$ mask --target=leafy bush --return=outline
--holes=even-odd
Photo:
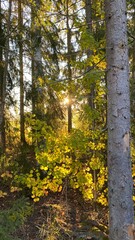
[[[37,147],[35,152],[36,156],[36,160],[40,169],[32,169],[29,173],[23,174],[16,174],[15,179],[15,183],[31,190],[31,196],[35,202],[39,200],[41,196],[47,195],[49,191],[56,192],[62,191],[66,178],[68,182],[73,189],[78,189],[82,192],[84,199],[89,200],[93,200],[96,194],[96,201],[104,205],[108,204],[107,203],[106,198],[106,187],[105,185],[107,180],[105,162],[103,153],[105,150],[105,140],[98,130],[96,133],[91,132],[89,133],[74,129],[70,135],[65,133],[61,134],[60,136],[54,133],[46,135],[46,143],[43,149]],[[43,178],[39,175],[41,170],[43,173]],[[96,175],[96,181],[94,178],[94,170]]]

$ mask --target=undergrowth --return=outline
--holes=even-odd
[[[32,207],[24,196],[21,199],[15,200],[11,208],[3,210],[0,211],[0,240],[22,240],[19,238],[15,237],[15,231],[22,227],[26,219],[32,212]],[[14,233],[14,237],[13,235]]]

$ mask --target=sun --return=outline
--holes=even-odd
[[[67,97],[66,98],[65,97],[63,101],[64,105],[70,104],[69,103],[69,98]]]

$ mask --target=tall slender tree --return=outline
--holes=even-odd
[[[133,34],[131,41],[132,41],[132,45],[130,46],[131,52],[132,65],[131,66],[132,75],[131,80],[131,108],[133,120],[134,122],[135,116],[135,3],[131,5],[131,14],[132,12],[131,19],[131,26],[132,26],[131,30],[132,36]]]
[[[72,129],[72,97],[71,88],[70,84],[71,85],[72,78],[71,61],[71,30],[70,26],[69,9],[69,0],[66,0],[66,20],[67,36],[67,60],[68,76],[68,83],[69,87],[68,96],[69,100],[68,105],[68,132],[70,133]]]
[[[18,36],[19,40],[18,38],[19,50],[19,62],[20,70],[19,68],[20,85],[20,136],[21,144],[23,145],[25,142],[25,135],[24,118],[24,82],[23,65],[23,43],[22,32],[23,22],[22,1],[20,0],[18,0],[18,24],[19,32]]]
[[[13,0],[9,0],[8,12],[6,26],[7,26],[7,30],[6,33],[4,46],[2,45],[1,47],[1,65],[3,61],[3,65],[1,69],[1,81],[0,88],[1,86],[0,101],[0,140],[2,148],[2,153],[5,153],[6,149],[6,144],[5,127],[5,107],[6,89],[6,85],[8,73],[9,55],[9,41],[10,35],[11,19],[12,1]],[[2,21],[1,19],[0,22],[0,30],[3,31],[2,29]],[[2,37],[1,41],[3,41],[3,32],[2,33]],[[0,15],[1,15],[0,18],[2,19],[1,16],[2,18],[1,12]],[[3,47],[5,48],[3,49],[2,49]],[[0,8],[1,10],[1,5]],[[4,56],[3,54],[4,52]]]
[[[41,58],[42,60],[41,47],[41,27],[38,22],[38,17],[37,12],[40,10],[41,6],[41,1],[39,0],[35,0],[32,5],[31,9],[31,13],[32,35],[32,113],[37,117],[42,114],[41,111],[41,109],[39,105],[39,84],[39,77],[41,77],[42,73],[42,63]]]
[[[87,30],[89,34],[92,34],[92,1],[90,0],[85,0],[85,4],[86,18]],[[93,82],[90,87],[90,93],[88,93],[88,104],[92,111],[95,109],[94,99],[95,97],[95,85]],[[94,168],[93,173],[94,190],[94,198],[95,208],[96,206],[96,201],[97,197],[96,194],[97,196],[96,189],[96,180],[97,182],[96,177],[97,179],[96,175],[96,171]],[[87,51],[87,56],[88,60],[90,58],[92,54],[92,51],[89,46],[89,49]],[[94,118],[91,122],[90,130],[91,128],[94,132],[95,124]],[[87,70],[90,71],[91,67],[89,66],[88,65]],[[93,153],[94,155],[94,150]]]
[[[133,18],[133,22],[134,32],[133,30],[134,36],[133,49],[133,61],[132,72],[132,76],[134,84],[135,84],[135,9],[134,7]],[[134,5],[135,5],[135,4],[134,3]]]
[[[112,240],[129,240],[133,239],[133,208],[132,193],[133,187],[131,170],[130,151],[130,110],[129,87],[129,77],[128,54],[127,27],[126,0],[115,0],[111,1],[109,0],[105,0],[106,26],[106,42],[107,64],[107,76],[108,98],[108,182],[109,196],[108,194],[109,202],[109,239]]]
[[[3,31],[2,24],[2,13],[1,0],[0,3],[0,34],[1,38],[0,43],[0,147],[1,145],[0,153],[3,153],[4,145],[5,145],[4,141],[5,143],[3,136],[3,50],[5,43]]]

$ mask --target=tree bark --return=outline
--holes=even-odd
[[[6,83],[8,71],[8,67],[9,59],[8,61],[9,49],[9,38],[10,34],[11,18],[12,0],[9,0],[8,14],[7,25],[7,33],[4,45],[5,47],[5,57],[2,62],[3,62],[3,69],[1,73],[1,86],[0,107],[0,138],[1,148],[1,152],[3,155],[6,151],[6,144],[5,127],[5,106],[6,88]],[[1,54],[0,52],[1,57],[1,61],[3,57],[3,52],[1,48]],[[2,31],[2,27],[1,25],[1,29]]]
[[[85,5],[86,17],[87,31],[90,33],[88,34],[92,34],[92,1],[90,0],[85,0]],[[95,108],[94,104],[95,90],[95,85],[93,82],[90,87],[90,93],[88,95],[88,103],[91,109],[93,110]],[[92,52],[89,46],[89,49],[87,51],[87,58],[90,58],[91,54],[92,56]],[[94,121],[92,121],[92,125],[91,128],[94,129],[94,125],[95,125]],[[90,71],[91,67],[89,66],[87,66],[87,70]]]
[[[68,107],[68,133],[70,133],[72,129],[72,99],[71,82],[72,78],[71,61],[71,30],[69,24],[69,0],[67,0],[66,3],[66,19],[67,35],[67,57],[68,55],[67,59],[68,75],[68,86],[69,90],[68,91],[68,100],[69,98]]]
[[[132,193],[133,187],[131,170],[130,153],[130,110],[129,87],[129,76],[128,53],[127,30],[126,1],[124,0],[105,0],[106,28],[106,42],[107,64],[107,76],[108,98],[108,184],[109,216],[109,240],[133,240],[133,208]]]
[[[132,97],[131,101],[132,105],[131,106],[132,111],[133,119],[135,119],[135,38],[134,40],[132,50],[132,76],[131,89],[132,87],[131,92]],[[134,7],[133,18],[133,27],[134,31],[133,32],[133,36],[135,36],[135,9]]]
[[[2,26],[2,17],[1,4],[1,0],[0,2],[0,37],[1,35],[0,44],[0,156],[3,153],[4,147],[3,136],[2,138],[3,134],[3,73],[4,69],[3,56],[3,49],[5,44],[3,31]]]
[[[18,41],[19,45],[19,57],[20,73],[20,136],[21,144],[23,145],[25,142],[25,135],[24,118],[24,87],[23,70],[23,50],[22,33],[23,22],[22,11],[22,1],[20,0],[18,0],[18,22],[19,34],[18,38],[19,37]]]
[[[42,114],[41,104],[40,91],[39,77],[42,77],[42,62],[41,43],[41,30],[40,26],[37,26],[37,22],[36,22],[38,18],[37,13],[41,6],[41,1],[39,0],[35,0],[31,12],[32,12],[31,16],[31,20],[32,24],[31,23],[32,31],[32,112],[35,116],[37,119],[41,118]]]
[[[87,30],[89,34],[92,34],[92,0],[85,0],[85,6],[86,20]],[[88,104],[92,112],[95,108],[95,103],[94,105],[95,95],[95,83],[92,83],[90,86],[90,93],[89,91],[87,99],[88,103]],[[93,176],[94,188],[93,192],[94,198],[94,208],[96,209],[97,192],[97,175],[96,170],[93,170]],[[94,132],[95,126],[95,120],[92,120],[89,126],[89,129],[92,129]],[[92,55],[92,51],[89,46],[89,49],[87,49],[87,58],[89,59]],[[89,66],[87,66],[87,71],[90,71],[91,67]],[[93,155],[95,153],[94,149],[93,151]]]

